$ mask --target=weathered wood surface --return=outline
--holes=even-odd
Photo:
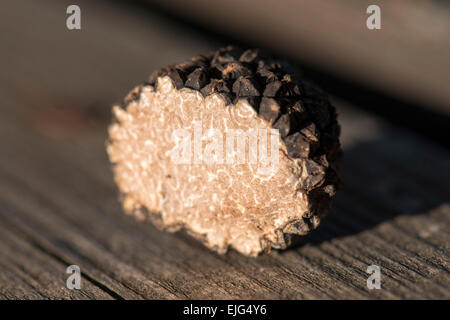
[[[0,298],[54,299],[61,298],[87,299],[266,298],[310,299],[319,298],[359,299],[376,298],[450,298],[450,202],[450,153],[429,141],[399,128],[393,127],[341,101],[336,101],[343,132],[342,139],[345,154],[341,170],[344,187],[339,193],[329,218],[298,247],[258,258],[248,258],[232,252],[222,256],[208,250],[195,240],[182,233],[172,234],[159,231],[149,224],[142,224],[122,213],[104,147],[109,106],[145,77],[152,69],[215,47],[219,45],[189,31],[180,29],[153,15],[99,2],[80,1],[84,19],[82,32],[70,32],[65,29],[65,9],[68,4],[63,1],[11,1],[3,5],[0,18],[0,32],[2,71],[0,75]],[[68,290],[65,286],[67,265],[79,265],[83,274],[82,290]],[[367,290],[367,267],[374,264],[381,267],[381,290]]]

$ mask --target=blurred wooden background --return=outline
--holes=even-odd
[[[344,155],[341,174],[345,186],[338,194],[329,218],[298,247],[255,259],[244,257],[232,251],[223,256],[218,255],[183,233],[172,234],[159,231],[149,224],[140,224],[122,212],[105,151],[104,144],[111,105],[119,100],[135,85],[143,81],[154,69],[224,45],[223,38],[216,38],[173,20],[150,7],[115,1],[78,1],[82,11],[82,31],[68,31],[65,25],[67,1],[19,1],[3,1],[0,13],[0,59],[2,66],[0,83],[0,299],[55,299],[124,299],[245,298],[295,299],[450,298],[450,198],[450,154],[448,149],[421,135],[368,112],[362,107],[334,97],[342,127]],[[391,49],[372,67],[380,72],[373,79],[355,71],[352,76],[368,83],[384,78],[400,90],[392,93],[402,95],[401,81],[413,75],[398,70],[411,67],[412,60],[407,63]],[[437,68],[421,82],[407,81],[404,86],[413,92],[418,88],[444,103],[445,90],[431,91],[427,87],[432,81],[448,82],[448,73]],[[327,68],[338,62],[346,71],[362,51],[349,52],[347,64],[339,62],[342,58],[319,55],[320,47],[311,47],[309,54]],[[81,290],[68,290],[65,285],[67,265],[79,265],[83,275]],[[366,285],[368,265],[378,265],[381,269],[381,290],[368,290]],[[446,66],[449,57],[431,56],[430,63]],[[358,40],[350,30],[345,43],[357,46]],[[336,18],[336,27],[329,31],[331,36],[341,23],[351,23]],[[437,103],[430,108],[439,112],[447,112]],[[387,20],[392,12],[386,9],[383,13]],[[290,49],[280,45],[280,54]],[[251,38],[252,34],[246,34],[242,41]],[[422,62],[419,55],[410,58]]]
[[[320,1],[298,0],[189,0],[146,0],[166,8],[197,24],[204,25],[223,34],[247,41],[259,46],[267,46],[326,70],[345,75],[354,81],[363,83],[410,101],[417,101],[439,112],[450,114],[450,3],[446,1],[384,0],[324,0]],[[379,5],[381,14],[381,30],[369,30],[366,26],[366,9],[372,4]]]

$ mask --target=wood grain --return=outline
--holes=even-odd
[[[153,69],[220,45],[190,31],[177,28],[155,15],[104,2],[79,1],[85,18],[82,31],[72,32],[65,30],[65,9],[68,4],[63,1],[12,1],[5,4],[8,10],[0,12],[0,31],[12,26],[11,33],[1,32],[0,61],[5,61],[0,77],[0,151],[0,299],[197,299],[224,298],[305,299],[450,298],[450,202],[450,155],[448,151],[403,129],[394,127],[336,99],[343,131],[342,138],[345,155],[341,170],[344,186],[338,195],[329,218],[298,247],[258,258],[247,258],[233,251],[221,257],[184,233],[171,234],[159,231],[150,224],[141,224],[122,212],[104,146],[110,106],[148,75]],[[81,290],[68,290],[65,286],[67,265],[78,264],[83,274]],[[381,290],[367,290],[367,267],[373,264],[380,266],[382,274]]]

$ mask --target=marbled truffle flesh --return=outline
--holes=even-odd
[[[157,71],[150,76],[149,81],[133,89],[121,105],[113,108],[114,120],[109,129],[108,153],[121,194],[124,210],[142,220],[150,220],[160,228],[173,231],[183,228],[190,234],[202,240],[206,246],[222,253],[231,247],[245,255],[255,256],[272,248],[283,249],[290,245],[294,236],[301,236],[316,228],[328,210],[338,182],[335,166],[340,153],[339,130],[335,110],[324,93],[303,78],[293,66],[261,53],[258,49],[245,51],[232,47],[228,47]],[[231,131],[241,133],[268,132],[267,136],[255,135],[254,143],[265,148],[272,159],[277,159],[276,166],[264,166],[258,161],[262,153],[256,152],[252,162],[250,153],[246,154],[244,161],[237,161],[237,144],[227,149],[226,134]],[[184,162],[174,161],[173,155],[180,142],[173,137],[180,128],[189,133]],[[233,161],[225,161],[230,150],[235,150]],[[251,139],[248,135],[245,146],[243,150],[250,151]],[[195,142],[195,133],[204,134]]]

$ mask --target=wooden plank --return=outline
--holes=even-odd
[[[0,61],[8,61],[0,75],[2,106],[0,113],[0,298],[128,299],[241,298],[307,299],[324,298],[450,298],[450,235],[449,173],[450,153],[432,143],[336,100],[342,125],[344,154],[342,169],[344,189],[339,192],[331,214],[321,227],[306,238],[301,246],[255,259],[244,257],[233,251],[223,257],[210,251],[184,233],[171,234],[159,231],[150,224],[141,224],[122,212],[104,147],[109,107],[155,68],[216,46],[193,33],[173,27],[156,16],[124,11],[118,4],[107,7],[103,2],[79,2],[86,14],[86,29],[77,34],[67,32],[61,22],[65,11],[64,2],[41,1],[38,15],[28,15],[29,24],[21,24],[20,17],[11,35],[0,34],[5,49],[0,51]],[[83,274],[81,292],[65,289],[66,267],[71,264],[79,265]],[[366,267],[372,264],[380,265],[382,274],[382,289],[368,291]],[[10,12],[37,9],[37,4],[15,1],[8,4]],[[12,23],[14,15],[0,16],[0,28]],[[121,27],[116,26],[120,17]]]
[[[84,281],[84,288],[81,290],[67,290],[65,285],[66,269],[69,264],[54,258],[46,252],[40,247],[22,234],[16,234],[14,227],[7,224],[4,220],[0,226],[0,230],[2,234],[0,246],[0,250],[2,253],[2,259],[0,265],[2,271],[1,290],[3,297],[9,299],[91,299],[95,298],[104,299],[112,299],[109,295],[100,288],[88,281]]]

